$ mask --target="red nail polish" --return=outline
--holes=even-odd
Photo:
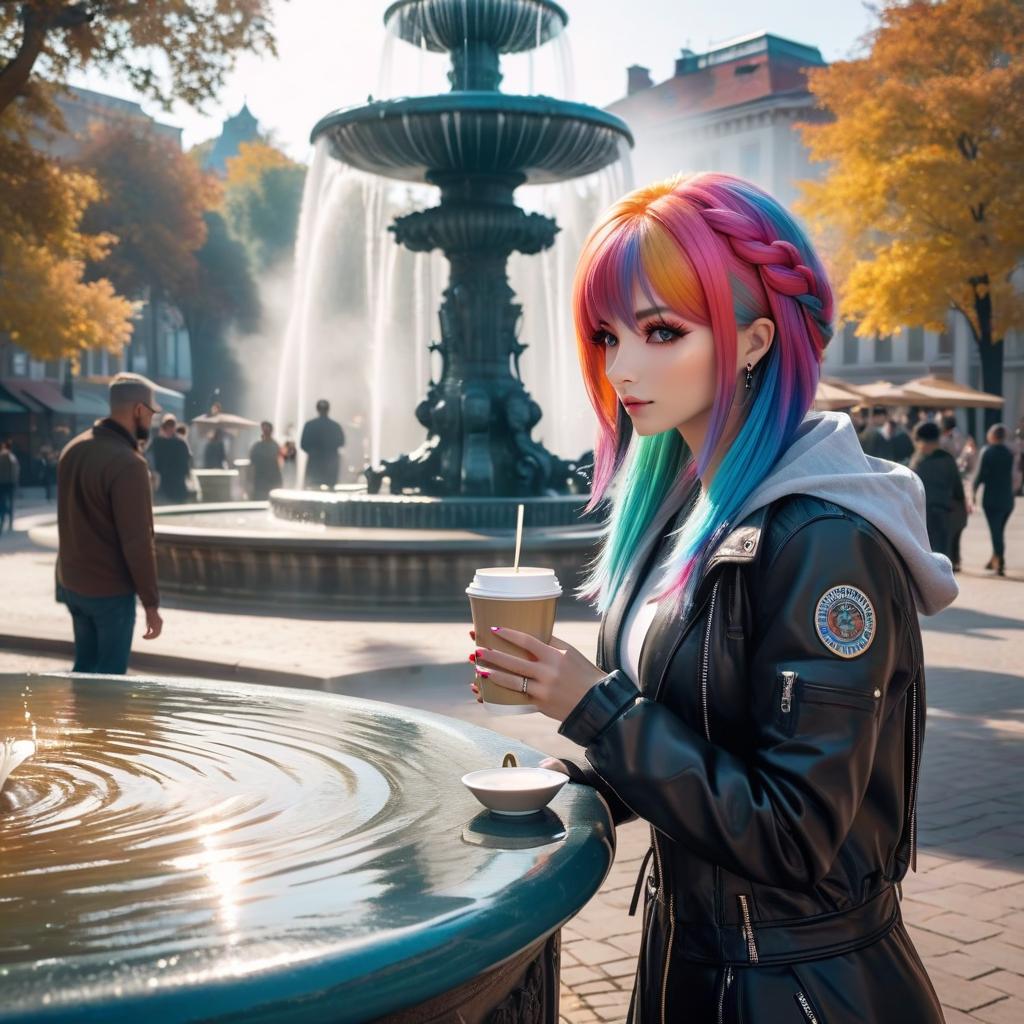
[[[479,670],[478,675],[484,678],[488,678],[491,673],[486,670]]]
[[[471,662],[475,662],[476,658],[476,655],[471,653],[468,660]]]

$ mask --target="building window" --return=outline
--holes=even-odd
[[[844,365],[855,365],[858,361],[859,341],[855,335],[856,325],[855,323],[848,321],[843,324],[842,331],[842,361]]]
[[[938,336],[938,354],[941,356],[952,356],[953,352],[953,338],[952,333],[947,326]]]
[[[11,369],[12,375],[16,377],[24,377],[28,375],[29,369],[29,360],[26,352],[19,349],[12,350]]]
[[[752,180],[758,178],[760,171],[760,143],[755,141],[742,145],[740,152],[740,172],[742,176]]]
[[[921,327],[912,327],[908,329],[907,341],[908,345],[908,362],[923,362],[925,358],[924,337],[924,329]]]
[[[893,348],[891,335],[884,336],[876,335],[875,346],[875,359],[876,363],[891,363],[893,358]]]

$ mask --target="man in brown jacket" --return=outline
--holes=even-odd
[[[147,463],[137,443],[148,438],[153,415],[159,411],[152,382],[139,375],[125,373],[117,375],[110,383],[110,416],[97,422],[65,446],[58,462],[58,522],[57,599],[67,605],[72,617],[75,645],[74,671],[107,674],[125,674],[130,653],[135,617],[135,594],[139,596],[145,612],[147,629],[143,639],[156,639],[162,630],[157,583],[151,488]]]

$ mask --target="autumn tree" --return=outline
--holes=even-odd
[[[6,131],[0,131],[0,331],[41,360],[72,357],[84,349],[99,347],[118,349],[130,339],[133,304],[117,294],[109,280],[85,281],[84,272],[87,262],[103,260],[115,240],[106,233],[81,231],[82,212],[101,195],[97,182],[85,173],[61,169],[28,144],[28,119],[23,110],[6,114]]]
[[[879,25],[869,36],[866,56],[810,71],[809,84],[820,106],[832,115],[831,122],[802,126],[812,159],[828,165],[822,180],[806,184],[801,210],[820,234],[833,263],[843,316],[858,320],[858,336],[887,335],[906,323],[942,330],[950,306],[969,323],[980,355],[983,389],[1002,394],[1003,338],[1007,329],[1024,328],[1024,305],[1012,279],[1024,252],[1024,6],[1017,0],[891,1],[878,9]]]
[[[83,229],[113,236],[117,241],[95,271],[108,277],[119,291],[135,299],[146,295],[175,302],[191,288],[199,267],[195,255],[205,241],[206,229],[203,213],[217,202],[219,191],[213,178],[204,174],[171,140],[126,125],[99,130],[85,143],[76,163],[96,179],[103,193],[84,213]]]
[[[41,359],[73,355],[81,349],[100,346],[116,350],[130,337],[132,307],[105,278],[85,279],[85,264],[99,265],[115,239],[82,229],[82,216],[102,190],[86,172],[63,167],[34,150],[29,136],[63,129],[52,97],[72,69],[93,68],[125,78],[141,93],[165,106],[175,97],[197,105],[217,94],[240,52],[274,53],[270,22],[271,0],[151,0],[131,4],[113,0],[0,0],[0,329]]]
[[[271,0],[148,0],[126,4],[123,0],[20,0],[0,3],[0,114],[31,86],[33,75],[50,82],[65,82],[69,70],[89,66],[126,79],[140,93],[168,106],[173,97],[197,106],[218,93],[240,52],[275,52],[271,24]],[[155,68],[161,65],[167,68],[166,80]]]
[[[242,143],[238,155],[227,161],[224,185],[224,213],[233,233],[246,246],[256,272],[266,271],[282,260],[291,256],[294,248],[306,169],[266,141]]]

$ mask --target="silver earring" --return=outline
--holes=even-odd
[[[746,372],[745,389],[749,392],[752,388],[752,382],[753,378],[752,369],[752,364],[748,362],[746,365]]]

